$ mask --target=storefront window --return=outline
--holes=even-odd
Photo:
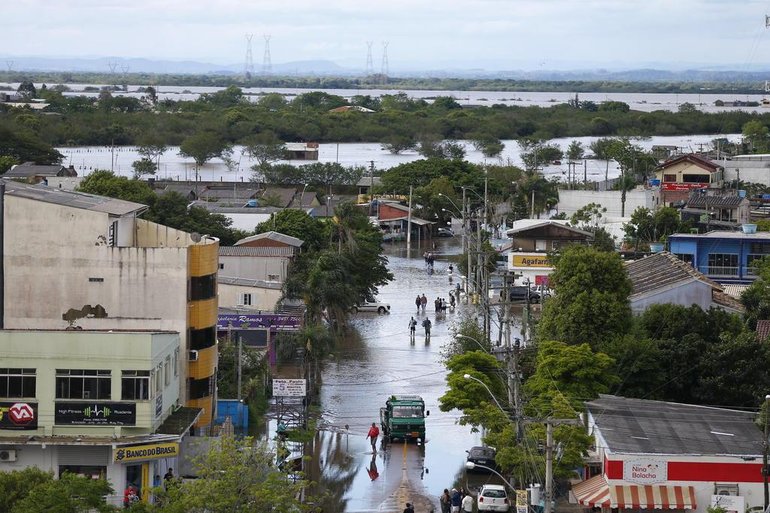
[[[88,477],[92,479],[101,479],[106,477],[106,467],[104,466],[67,465],[59,465],[59,476],[66,472],[81,476]]]

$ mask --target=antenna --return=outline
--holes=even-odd
[[[262,69],[263,74],[270,74],[272,71],[271,57],[270,48],[270,43],[271,35],[264,35],[265,44]]]
[[[387,52],[389,41],[383,41],[382,44],[383,49],[381,67],[381,74],[383,78],[383,83],[387,82],[389,62],[388,64],[388,56]]]
[[[253,34],[247,34],[245,35],[247,42],[246,53],[244,67],[244,75],[246,79],[250,79],[254,73],[253,57],[252,48],[252,42]]]
[[[367,41],[367,54],[365,72],[365,76],[370,76],[374,74],[373,65],[372,51],[373,41]]]

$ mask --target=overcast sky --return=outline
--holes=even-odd
[[[388,41],[389,69],[483,68],[490,70],[521,69],[635,68],[652,64],[679,70],[693,64],[723,66],[742,71],[763,67],[770,62],[770,29],[765,29],[764,16],[770,13],[770,0],[228,0],[8,0],[0,11],[1,56],[92,57],[146,58],[156,60],[192,60],[224,65],[245,63],[246,34],[253,34],[253,59],[256,70],[262,67],[265,35],[269,33],[272,64],[306,60],[329,60],[350,68],[365,69],[368,41],[373,41],[372,52],[375,72],[381,68],[383,41]]]

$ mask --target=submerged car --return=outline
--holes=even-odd
[[[390,306],[388,303],[378,302],[365,302],[358,305],[353,306],[350,310],[354,313],[363,312],[376,313],[381,314],[390,313]]]
[[[510,509],[510,505],[505,488],[500,485],[487,484],[482,486],[477,498],[477,508],[479,512],[485,511],[504,512],[508,512]]]
[[[454,233],[452,229],[448,228],[441,227],[437,229],[437,237],[454,237]]]
[[[541,299],[540,293],[525,286],[512,286],[509,291],[509,301],[527,301],[528,297],[530,303],[540,303]]]
[[[482,446],[475,446],[468,450],[467,451],[467,461],[474,464],[473,470],[469,468],[469,471],[480,472],[491,472],[488,469],[479,467],[479,465],[493,470],[496,469],[495,463],[496,449],[492,447]]]

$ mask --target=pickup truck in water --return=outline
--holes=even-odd
[[[398,439],[407,440],[425,440],[425,419],[429,414],[421,397],[416,395],[393,395],[386,402],[386,406],[380,409],[380,418],[383,437],[391,441]]]

